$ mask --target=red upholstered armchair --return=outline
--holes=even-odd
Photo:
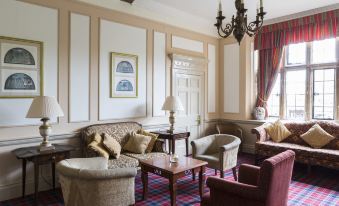
[[[237,206],[286,206],[288,198],[288,190],[291,179],[295,154],[292,150],[288,150],[277,155],[265,160],[260,168],[258,167],[245,164],[242,164],[239,169],[239,182],[230,181],[214,177],[208,177],[207,181],[207,185],[210,189],[210,193],[204,194],[201,206],[224,206],[228,205]]]

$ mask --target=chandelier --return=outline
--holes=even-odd
[[[265,13],[263,8],[263,4],[262,0],[260,0],[260,8],[257,8],[257,11],[256,20],[252,22],[247,25],[247,9],[245,9],[243,0],[235,0],[235,5],[237,12],[236,17],[232,16],[232,20],[231,23],[227,23],[223,29],[222,23],[225,18],[226,17],[222,15],[222,11],[221,0],[219,0],[219,4],[218,15],[216,18],[218,23],[214,24],[217,28],[219,36],[223,38],[227,38],[232,32],[234,36],[237,40],[240,45],[240,43],[245,33],[249,35],[251,37],[257,34],[257,33],[263,25],[263,21]]]

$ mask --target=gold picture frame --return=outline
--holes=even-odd
[[[0,36],[0,98],[33,98],[37,96],[42,96],[44,91],[43,72],[43,42],[31,40],[9,37],[4,36]]]
[[[111,52],[110,71],[110,98],[138,98],[138,57],[137,55],[121,53]]]

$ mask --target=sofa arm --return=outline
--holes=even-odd
[[[258,127],[254,128],[251,130],[252,134],[255,134],[257,138],[257,142],[262,142],[268,140],[269,138],[266,132],[265,127],[266,124],[264,124]]]
[[[157,139],[152,150],[152,152],[157,152],[166,153],[165,145],[165,141],[161,139]]]
[[[209,177],[208,176],[206,184],[210,189],[210,194],[213,199],[213,191],[218,191],[221,193],[227,194],[227,193],[231,196],[238,196],[238,197],[252,200],[256,200],[259,201],[264,199],[264,196],[262,191],[256,186],[241,183],[227,180],[215,177]]]
[[[79,178],[92,180],[95,179],[117,179],[130,178],[134,178],[137,174],[137,169],[135,168],[118,168],[116,169],[95,170],[80,170],[79,173]]]
[[[239,176],[238,178],[239,182],[251,185],[257,185],[258,181],[259,174],[260,168],[256,166],[245,164],[241,164],[239,168]]]

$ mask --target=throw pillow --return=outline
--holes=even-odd
[[[155,143],[159,135],[151,133],[151,132],[146,131],[142,129],[141,129],[137,132],[142,135],[149,136],[151,137],[151,140],[147,147],[145,152],[148,153],[150,153],[153,149]]]
[[[102,138],[100,134],[96,133],[95,133],[93,137],[93,140],[92,141],[88,146],[89,149],[92,150],[101,156],[107,158],[107,159],[109,158],[109,154],[104,147],[102,142]]]
[[[114,138],[109,135],[105,133],[104,136],[103,142],[103,146],[106,148],[110,155],[117,159],[120,157],[121,150],[121,146]]]
[[[277,120],[277,121],[272,124],[272,123],[265,127],[265,129],[266,131],[274,142],[280,142],[285,139],[289,136],[291,135],[291,133],[280,120]]]
[[[123,149],[127,151],[139,154],[144,154],[152,138],[148,136],[143,135],[133,132],[130,136],[127,143],[124,145]]]
[[[321,148],[327,144],[332,140],[334,139],[334,137],[321,128],[320,125],[316,124],[315,124],[305,133],[300,136],[302,139],[312,147],[315,148]]]

